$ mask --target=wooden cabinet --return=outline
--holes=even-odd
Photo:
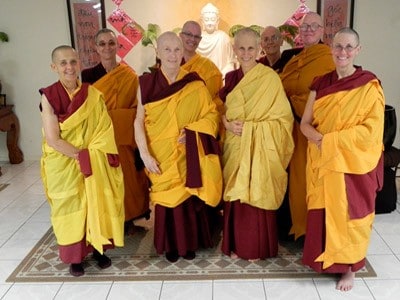
[[[19,132],[20,128],[18,119],[12,109],[13,105],[0,106],[0,130],[7,133],[7,146],[9,157],[9,161],[13,164],[20,164],[23,160],[23,154],[18,146]],[[1,168],[0,170],[0,176],[1,174]]]

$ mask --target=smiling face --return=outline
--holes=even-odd
[[[244,74],[257,64],[256,60],[259,52],[260,47],[258,38],[256,33],[250,29],[241,29],[235,36],[233,48],[241,67]]]
[[[322,18],[316,13],[309,13],[304,16],[304,17],[300,26],[300,35],[302,42],[303,40],[304,47],[308,47],[319,43],[323,36],[324,31]]]
[[[190,54],[194,54],[201,40],[201,28],[199,24],[194,22],[188,22],[186,23],[185,23],[180,34],[179,35],[182,41],[184,49],[184,51]]]
[[[336,34],[333,40],[331,50],[334,62],[336,67],[343,68],[349,67],[353,66],[354,59],[358,54],[360,50],[359,40],[356,35],[349,32],[345,32]]]
[[[96,50],[97,52],[100,56],[101,60],[106,60],[115,59],[117,51],[118,46],[118,42],[116,36],[111,32],[103,32],[105,33],[101,33],[97,36],[96,43]]]
[[[57,50],[54,53],[52,60],[51,69],[59,75],[59,79],[64,85],[68,86],[72,84],[75,84],[78,77],[80,73],[81,68],[80,67],[80,63],[77,52],[71,48],[64,47]]]
[[[265,54],[268,55],[280,54],[280,49],[283,43],[283,39],[278,29],[274,27],[268,27],[262,32],[261,37],[261,46]]]
[[[157,43],[158,46],[156,52],[158,57],[161,61],[161,68],[165,70],[179,70],[183,55],[183,48],[181,39],[173,32],[167,32],[159,36]]]

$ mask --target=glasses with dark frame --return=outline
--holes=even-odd
[[[202,36],[198,35],[195,35],[189,32],[186,32],[182,31],[181,33],[187,37],[190,38],[192,38],[199,41],[202,39]]]
[[[105,47],[107,45],[111,47],[116,45],[116,42],[114,41],[109,41],[108,43],[103,41],[101,41],[96,44],[101,47]]]
[[[314,22],[310,24],[308,24],[304,23],[299,26],[300,31],[306,32],[309,28],[312,32],[314,32],[320,28],[324,27],[319,24],[315,22]]]

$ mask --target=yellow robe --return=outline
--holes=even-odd
[[[309,210],[325,208],[326,240],[324,252],[317,258],[315,262],[323,262],[324,269],[335,263],[346,264],[352,264],[360,261],[366,256],[374,217],[374,211],[362,218],[354,219],[349,219],[349,213],[344,174],[365,174],[376,168],[383,149],[384,101],[383,92],[378,80],[374,79],[365,85],[349,91],[342,91],[319,98],[315,103],[313,109],[313,126],[324,135],[320,152],[315,144],[309,142],[307,157],[307,205]]]
[[[219,116],[214,103],[207,89],[202,81],[194,81],[189,83],[179,91],[163,99],[145,104],[145,129],[150,153],[160,163],[161,175],[157,175],[152,173],[148,174],[151,182],[150,199],[154,204],[159,204],[166,207],[173,208],[182,203],[192,195],[197,196],[207,204],[214,207],[220,202],[222,191],[222,174],[218,154],[205,154],[197,133],[205,133],[215,138],[218,130]],[[186,180],[186,150],[184,144],[178,144],[178,138],[183,127],[195,132],[198,148],[200,163],[202,187],[198,188],[190,188],[185,186]],[[176,80],[180,80],[187,72],[181,69]]]
[[[134,154],[134,150],[136,146],[134,135],[133,123],[136,115],[137,101],[138,77],[130,67],[123,64],[121,64],[92,84],[104,94],[105,102],[114,127],[115,139],[118,149],[120,161],[124,176],[125,194],[124,204],[125,210],[125,220],[131,220],[147,212],[149,208],[148,189],[147,177],[144,171],[137,171],[135,167]]]
[[[102,94],[96,89],[90,86],[87,99],[80,108],[63,122],[59,123],[61,138],[67,141],[79,149],[88,149],[91,163],[92,175],[86,178],[81,174],[79,163],[75,159],[65,156],[48,145],[44,138],[42,144],[41,173],[46,195],[51,208],[51,218],[53,229],[59,245],[68,245],[76,243],[86,237],[86,241],[101,253],[103,252],[103,245],[111,244],[109,240],[113,240],[115,246],[124,246],[124,214],[123,201],[124,191],[122,171],[120,167],[111,167],[108,162],[106,153],[117,154],[117,149],[115,144],[113,127],[105,106]]]
[[[287,186],[287,174],[286,169],[292,154],[294,146],[292,137],[293,117],[279,77],[272,69],[261,64],[258,64],[247,73],[226,97],[226,117],[228,121],[237,120],[244,121],[242,136],[237,136],[227,130],[223,153],[224,197],[224,201],[234,201],[239,199],[241,203],[246,203],[254,207],[270,210],[277,210],[282,202]]]
[[[295,146],[294,152],[289,167],[289,199],[292,222],[292,228],[290,233],[295,235],[296,240],[300,236],[304,235],[306,230],[306,219],[307,213],[306,200],[306,187],[305,174],[306,162],[307,140],[301,132],[298,119],[302,117],[309,94],[309,88],[314,78],[329,72],[335,69],[330,48],[326,45],[322,44],[319,44],[303,49],[299,54],[291,58],[284,68],[280,76],[287,96],[290,102],[297,120],[294,124],[293,135]]]

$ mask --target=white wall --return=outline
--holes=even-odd
[[[38,106],[40,99],[38,89],[48,85],[58,79],[50,70],[50,52],[57,45],[70,43],[66,0],[0,0],[0,30],[9,33],[10,43],[0,43],[0,79],[3,84],[3,90],[7,95],[7,102],[15,105],[14,109],[20,121],[21,130],[19,143],[26,160],[37,160],[41,154],[41,126]],[[388,104],[395,105],[400,124],[400,69],[397,55],[400,51],[400,44],[397,38],[400,31],[400,1],[396,0],[377,1],[373,0],[356,0],[356,9],[354,20],[354,27],[360,34],[363,48],[357,62],[378,75],[382,82]],[[296,0],[209,0],[220,9],[221,29],[225,30],[235,24],[281,25],[295,11],[300,2]],[[181,27],[184,21],[190,19],[198,20],[201,7],[206,4],[208,0],[123,0],[121,7],[132,18],[144,27],[149,23],[157,23],[165,30]],[[154,62],[154,53],[152,49],[137,45],[125,59],[139,74]],[[6,147],[5,133],[0,133],[0,161],[7,161],[9,156]],[[110,0],[105,0],[106,17],[115,9],[115,4]],[[315,10],[316,0],[309,0],[305,2],[310,9]],[[399,135],[394,145],[399,146]]]

